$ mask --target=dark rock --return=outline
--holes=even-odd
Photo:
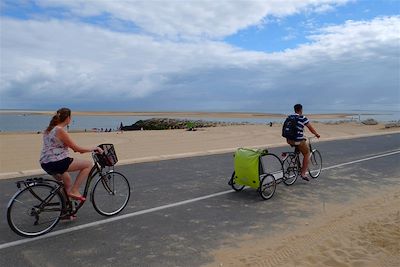
[[[197,129],[195,128],[212,127],[230,125],[239,124],[237,123],[215,122],[210,121],[196,120],[195,121],[191,120],[178,119],[162,118],[151,118],[153,119],[140,120],[133,124],[129,126],[123,126],[120,128],[124,131],[141,130],[155,130],[178,129],[186,129],[190,131],[194,131]]]
[[[400,119],[399,121],[395,122],[397,121],[387,123],[386,125],[385,123],[385,128],[395,128],[400,127]]]
[[[377,125],[378,123],[377,121],[371,118],[368,119],[361,122],[361,123],[365,125]]]

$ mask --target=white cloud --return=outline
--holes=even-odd
[[[190,39],[199,37],[206,38],[221,38],[235,33],[242,29],[264,23],[265,16],[274,16],[281,17],[290,15],[304,11],[313,12],[320,12],[329,10],[338,5],[344,4],[352,0],[288,0],[284,1],[278,0],[237,0],[233,1],[229,0],[194,0],[190,1],[176,0],[165,1],[159,0],[143,1],[145,0],[115,1],[91,0],[38,0],[37,3],[45,7],[64,7],[77,16],[88,17],[109,14],[113,17],[119,19],[132,22],[140,27],[145,32],[165,37]]]
[[[129,33],[119,33],[80,23],[55,20],[47,21],[20,20],[1,18],[1,49],[0,106],[13,108],[16,103],[38,103],[43,105],[65,101],[70,105],[76,105],[85,108],[91,105],[113,104],[115,108],[131,109],[130,102],[136,108],[146,107],[150,109],[178,109],[273,110],[297,102],[324,107],[338,103],[343,106],[366,105],[395,105],[399,103],[399,72],[400,16],[376,18],[370,21],[349,21],[342,25],[331,26],[321,29],[317,35],[310,36],[309,43],[293,49],[271,54],[243,50],[218,41],[175,42],[155,37]]]
[[[144,97],[156,91],[161,90],[163,83],[169,81],[167,76],[191,69],[201,68],[205,66],[212,68],[224,66],[233,66],[252,61],[263,57],[263,53],[244,52],[224,44],[215,42],[195,43],[176,43],[168,41],[160,42],[148,37],[137,35],[111,32],[94,27],[70,22],[52,21],[21,21],[9,19],[2,19],[2,54],[1,94],[7,94],[19,88],[37,93],[38,97],[42,97],[43,92],[60,92],[59,96],[68,91],[68,96],[88,96],[94,91],[108,98],[116,93],[129,97]]]

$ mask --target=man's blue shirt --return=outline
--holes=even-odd
[[[304,134],[304,126],[309,122],[308,117],[307,119],[304,115],[294,114],[293,114],[289,116],[291,116],[295,117],[297,124],[297,130],[296,139],[293,141],[301,141],[305,139]]]

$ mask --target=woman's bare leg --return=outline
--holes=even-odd
[[[66,189],[66,192],[69,192],[71,188],[71,184],[73,182],[71,182],[72,180],[68,172],[67,172],[63,173],[63,174],[59,176],[59,180],[60,179],[63,181],[65,189]]]
[[[86,180],[93,164],[90,161],[78,159],[74,159],[67,170],[68,172],[79,171],[74,183],[69,192],[71,194],[77,196],[81,196],[80,192],[79,191],[80,186],[84,180]]]

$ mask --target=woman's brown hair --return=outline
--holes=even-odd
[[[67,118],[71,116],[71,110],[67,108],[60,108],[52,118],[46,130],[46,133],[49,133],[54,127],[60,123],[64,122]]]

